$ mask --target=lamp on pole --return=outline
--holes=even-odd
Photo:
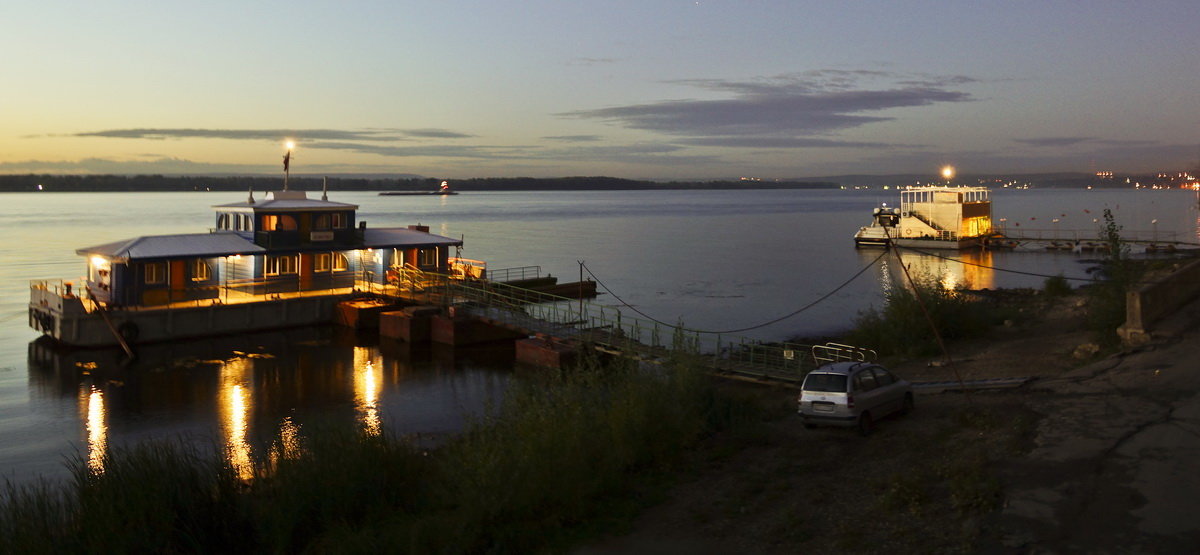
[[[290,173],[290,162],[295,144],[292,140],[288,140],[285,144],[287,150],[283,159],[283,164],[285,176],[283,191],[288,191],[288,184]]]

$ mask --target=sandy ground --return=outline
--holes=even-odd
[[[753,434],[729,433],[712,439],[681,482],[669,490],[665,501],[645,511],[626,533],[581,547],[577,553],[675,553],[919,552],[944,551],[1014,553],[1114,552],[1193,553],[1200,544],[1200,390],[1200,300],[1156,327],[1151,345],[1088,361],[1071,356],[1079,345],[1089,342],[1080,298],[1070,297],[1029,307],[1032,317],[998,329],[988,340],[952,345],[950,365],[940,360],[918,360],[894,366],[895,372],[915,382],[1031,375],[1037,379],[1017,389],[919,395],[912,415],[880,421],[876,433],[866,439],[843,429],[804,429],[793,411],[795,391],[733,384],[778,406],[769,422]]]

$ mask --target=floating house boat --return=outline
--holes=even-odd
[[[901,190],[901,204],[899,209],[883,207],[875,209],[871,224],[861,228],[854,236],[856,247],[898,245],[918,248],[953,249],[983,245],[1001,238],[993,228],[991,204],[988,189],[981,187],[924,186]]]
[[[431,234],[427,226],[413,225],[397,228],[371,228],[356,218],[357,205],[329,201],[324,193],[319,200],[308,198],[306,192],[285,190],[258,199],[215,206],[214,228],[204,233],[144,236],[79,249],[75,252],[87,259],[87,276],[78,281],[42,280],[31,282],[30,326],[66,346],[95,347],[289,327],[331,322],[338,303],[357,295],[414,287],[414,280],[431,273],[483,278],[480,264],[463,265],[450,256],[451,249],[462,245],[462,240]]]

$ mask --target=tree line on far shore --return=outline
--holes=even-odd
[[[145,191],[150,192],[280,190],[283,186],[283,177],[246,176],[92,175],[0,175],[0,192],[102,192]],[[718,189],[782,189],[837,188],[839,184],[831,182],[719,180],[709,181],[678,181],[662,182],[604,177],[575,177],[541,178],[520,177],[516,178],[476,178],[450,181],[451,188],[456,191],[621,190]],[[395,178],[371,177],[328,177],[328,189],[334,191],[437,191],[442,179],[412,176]],[[323,177],[293,176],[288,181],[289,190],[319,191],[323,186]]]

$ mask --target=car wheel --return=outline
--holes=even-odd
[[[858,425],[859,433],[864,437],[869,435],[873,428],[873,420],[869,412],[862,412],[858,419]]]
[[[900,412],[902,415],[906,415],[910,413],[914,408],[914,402],[913,395],[909,393],[905,395],[902,408]]]

